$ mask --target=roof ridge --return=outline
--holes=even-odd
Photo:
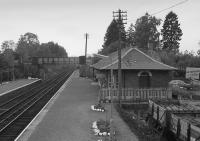
[[[143,52],[136,48],[133,48],[144,55],[153,61],[160,64],[168,67],[173,69],[177,69],[177,68],[170,66],[161,62],[156,60]]]
[[[118,59],[114,61],[113,61],[113,64],[111,59],[111,63],[106,66],[103,67],[101,69],[105,69],[110,66],[113,65],[118,62]],[[128,53],[134,49],[132,48],[129,49],[124,53],[124,55],[120,58],[123,59]],[[112,59],[112,58],[111,58]]]

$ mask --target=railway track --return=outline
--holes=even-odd
[[[1,96],[0,103],[1,103],[0,106],[4,103],[6,103],[4,102],[12,99],[15,98],[15,97],[20,95],[24,93],[26,92],[24,91],[31,90],[29,89],[40,85],[42,81],[40,80],[38,80],[38,81],[28,85],[26,87],[22,87],[18,89],[17,89],[14,91],[12,91],[6,94]]]
[[[22,131],[37,114],[43,107],[51,98],[63,84],[68,78],[71,75],[72,71],[68,72],[64,72],[49,80],[40,83],[40,85],[37,85],[23,92],[19,95],[7,101],[0,105],[1,112],[0,113],[0,141],[13,141]]]

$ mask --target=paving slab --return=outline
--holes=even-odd
[[[9,92],[25,86],[30,84],[34,82],[40,80],[38,79],[21,79],[13,81],[5,82],[4,83],[0,85],[0,96],[1,96]]]
[[[66,85],[65,83],[65,88],[61,90],[59,94],[57,94],[55,98],[42,110],[38,116],[29,126],[24,132],[16,141],[96,141],[100,138],[97,136],[95,136],[91,128],[93,122],[100,119],[109,120],[110,112],[110,105],[106,104],[107,112],[101,113],[103,112],[98,112],[90,110],[90,106],[97,103],[97,97],[99,90],[99,86],[94,84],[91,80],[83,78],[77,77],[80,75],[76,71],[71,78],[71,82],[70,80]],[[120,118],[117,112],[113,109],[113,116],[115,127],[117,131],[117,137],[122,141],[138,141],[137,137],[132,133],[128,127]]]

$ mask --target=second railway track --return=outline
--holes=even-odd
[[[55,77],[47,81],[40,83],[40,85],[36,85],[28,90],[25,91],[21,94],[15,97],[0,105],[1,112],[0,115],[0,141],[14,141],[15,139],[29,123],[37,114],[58,90],[68,78],[72,73],[72,71],[68,72],[63,72],[58,75]]]

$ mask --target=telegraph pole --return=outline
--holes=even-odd
[[[121,61],[121,31],[123,27],[124,24],[127,24],[122,21],[127,20],[127,13],[126,11],[122,11],[119,9],[118,11],[114,12],[113,11],[113,16],[114,20],[116,18],[118,23],[119,35],[119,40],[118,38],[119,43],[118,48],[118,98],[119,104],[121,107],[121,102],[120,102],[122,91],[122,78]],[[111,112],[110,127],[111,127],[110,130],[110,141],[113,141],[115,139],[113,135],[114,135],[113,126],[112,127],[113,122],[112,111],[113,98],[113,94],[112,92],[111,94]],[[112,78],[113,74],[113,72],[111,69],[111,93],[113,88],[113,82]],[[112,63],[112,60],[111,61]]]
[[[121,62],[121,31],[123,27],[124,24],[128,24],[127,23],[123,22],[127,20],[127,11],[123,11],[119,9],[119,10],[115,12],[114,10],[113,14],[113,18],[115,19],[115,17],[118,23],[119,35],[118,43],[119,41],[118,52],[118,96],[119,104],[121,107],[120,98],[121,100],[122,90],[122,77]]]
[[[88,33],[85,33],[85,40],[86,38],[85,47],[85,74],[87,78],[87,42],[89,35]]]
[[[89,36],[89,34],[87,33],[85,33],[86,42],[85,43],[85,62],[86,64],[87,52],[87,40]]]

